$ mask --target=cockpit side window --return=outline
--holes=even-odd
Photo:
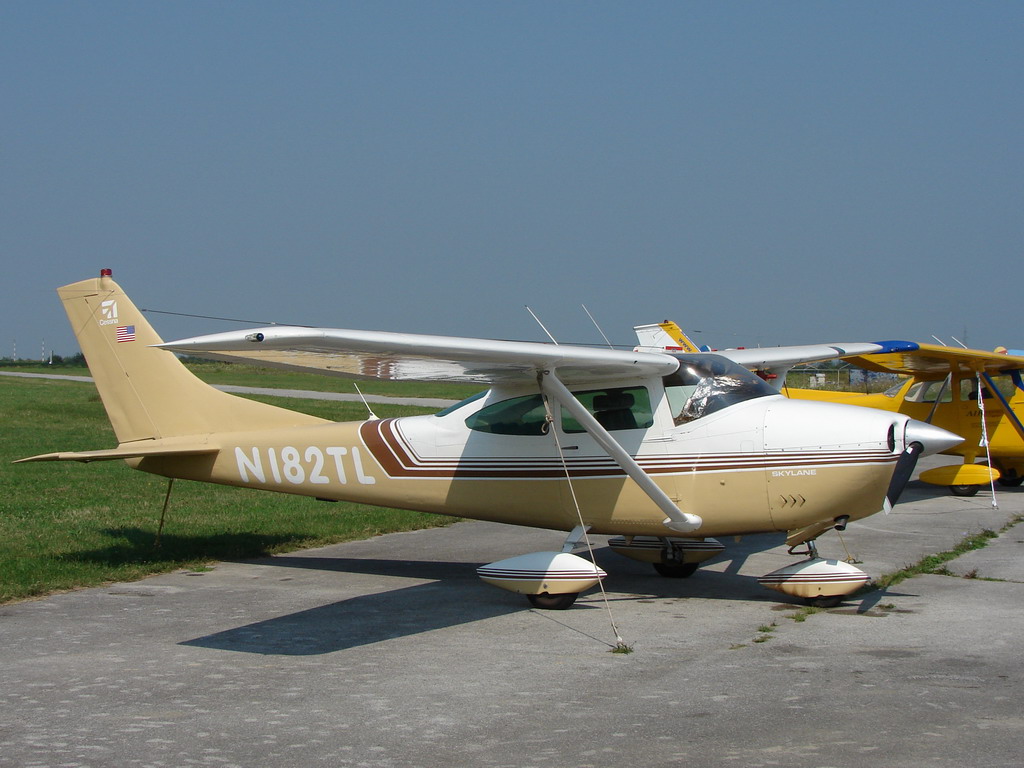
[[[691,422],[734,404],[755,398],[779,394],[774,388],[745,368],[723,357],[711,355],[674,355],[680,362],[680,367],[676,372],[664,378],[666,394],[675,425]]]
[[[998,390],[1006,400],[1012,397],[1016,386],[1011,375],[1007,374],[998,374],[990,377]],[[961,401],[978,401],[978,384],[976,378],[966,378],[961,380]],[[985,401],[994,398],[987,383],[982,388],[982,395]]]
[[[654,421],[649,392],[646,387],[622,387],[573,392],[574,396],[591,412],[600,424],[610,431],[629,429],[646,429],[652,427]],[[546,434],[549,430],[544,403],[540,393],[508,399],[486,406],[466,419],[465,424],[470,430],[505,435],[536,436]],[[580,433],[586,430],[563,408],[561,415],[562,430],[566,433]]]
[[[944,378],[943,380],[933,381],[917,382],[909,389],[905,398],[906,402],[928,403],[941,402],[950,402],[952,399],[952,390]]]
[[[891,387],[885,390],[884,395],[889,398],[895,398],[899,393],[905,385],[906,381],[905,379],[902,379]]]
[[[447,407],[433,415],[436,417],[444,417],[467,405],[483,398],[488,394],[488,390],[484,390],[473,395],[465,399]]]
[[[465,424],[470,430],[503,435],[536,436],[547,434],[546,410],[540,393],[505,400],[486,406],[466,419]]]

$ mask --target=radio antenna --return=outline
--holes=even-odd
[[[557,341],[544,325],[539,318],[527,304],[525,307],[544,332],[555,345],[559,345]]]
[[[362,401],[368,412],[369,416],[368,420],[379,420],[379,417],[373,412],[368,403],[365,397],[355,382],[352,383],[356,391],[359,395]]]
[[[605,341],[609,348],[614,349],[614,347],[597,322],[585,304],[580,304]]]

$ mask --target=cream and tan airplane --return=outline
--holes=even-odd
[[[653,565],[662,576],[683,577],[724,548],[713,537],[785,530],[791,549],[806,544],[806,558],[760,579],[765,586],[806,599],[835,600],[863,585],[868,576],[850,564],[817,557],[814,541],[820,534],[877,512],[899,495],[919,455],[947,449],[961,438],[906,416],[830,403],[789,400],[737,363],[713,354],[633,351],[397,333],[273,326],[164,343],[105,269],[100,276],[58,289],[119,442],[115,449],[44,454],[23,461],[123,460],[131,467],[162,476],[424,511],[570,532],[561,552],[530,553],[480,567],[484,581],[527,596],[538,607],[565,608],[607,574],[595,564],[572,553],[586,533],[609,535],[613,550]],[[337,423],[223,393],[198,380],[178,359],[175,352],[353,377],[476,382],[487,390],[434,415]],[[877,344],[844,345],[844,351],[881,352]]]

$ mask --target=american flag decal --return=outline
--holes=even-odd
[[[126,326],[118,326],[116,329],[116,339],[118,343],[125,342],[132,342],[136,340],[135,327],[134,325],[130,325]]]

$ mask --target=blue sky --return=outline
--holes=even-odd
[[[109,268],[140,307],[166,311],[341,327],[542,340],[524,305],[531,306],[560,341],[602,342],[580,305],[585,304],[615,343],[632,343],[631,326],[671,317],[712,346],[965,336],[973,347],[1024,346],[1017,296],[1024,244],[1024,4],[1000,2],[641,2],[16,2],[0,3],[0,249],[9,273],[0,312],[0,356],[37,356],[42,343],[63,355],[78,350],[52,289]],[[150,319],[165,339],[239,326],[153,314]]]

